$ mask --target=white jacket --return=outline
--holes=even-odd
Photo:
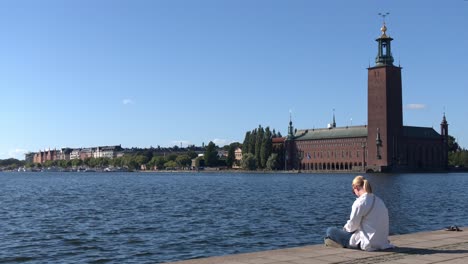
[[[393,247],[389,242],[388,238],[389,230],[389,220],[388,211],[383,201],[378,197],[373,194],[365,193],[356,199],[352,206],[352,210],[349,219],[344,227],[347,232],[354,232],[350,239],[350,246],[356,247],[360,244],[361,250],[371,251],[385,249]],[[371,211],[371,208],[374,197],[375,197],[375,203]]]

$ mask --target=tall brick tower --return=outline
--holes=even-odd
[[[381,35],[376,40],[378,44],[378,53],[373,67],[368,68],[368,110],[367,167],[375,171],[386,171],[391,170],[398,166],[400,159],[399,151],[401,147],[403,125],[402,96],[401,67],[392,65],[394,61],[391,51],[391,42],[393,39],[386,34],[387,29],[384,21],[381,31]]]

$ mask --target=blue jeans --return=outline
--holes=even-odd
[[[326,230],[326,237],[340,244],[344,247],[346,248],[350,248],[349,242],[351,237],[353,233],[351,233],[335,227],[331,227]]]

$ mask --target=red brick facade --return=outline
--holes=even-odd
[[[401,67],[394,66],[390,46],[392,39],[386,35],[386,29],[385,24],[382,28],[382,35],[377,39],[378,45],[378,53],[375,66],[368,69],[368,125],[364,126],[344,127],[336,127],[335,122],[329,128],[300,130],[292,133],[292,121],[288,129],[289,134],[285,141],[286,169],[313,171],[357,171],[362,172],[379,171],[428,171],[443,170],[447,168],[448,162],[447,144],[448,138],[448,126],[444,114],[440,134],[432,128],[403,126],[402,89]]]

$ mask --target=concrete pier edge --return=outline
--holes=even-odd
[[[397,247],[383,251],[366,252],[366,251],[338,248],[325,247],[323,244],[248,253],[204,258],[173,262],[171,264],[280,264],[314,264],[337,263],[353,264],[362,263],[458,263],[468,263],[468,227],[460,227],[460,229],[466,231],[450,231],[442,230],[390,236],[391,243]]]

